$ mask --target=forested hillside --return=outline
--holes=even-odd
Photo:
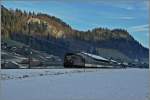
[[[142,61],[148,61],[148,49],[144,47],[129,34],[127,30],[121,29],[115,29],[111,30],[107,28],[103,28],[101,27],[90,30],[85,31],[81,31],[73,29],[72,27],[64,22],[60,19],[55,17],[56,16],[51,16],[47,14],[31,12],[22,11],[18,9],[14,10],[5,8],[4,6],[1,6],[1,26],[2,40],[9,39],[10,39],[27,44],[28,44],[29,40],[29,36],[31,39],[31,47],[37,50],[45,51],[46,52],[51,54],[52,53],[59,56],[63,57],[66,52],[75,52],[84,51],[105,56],[108,58],[111,57],[117,59],[133,60],[138,59]],[[116,53],[111,56],[110,55],[111,50],[114,53]]]

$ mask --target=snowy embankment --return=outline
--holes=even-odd
[[[16,70],[2,70],[1,73],[0,94],[0,100],[149,100],[150,98],[148,97],[149,93],[149,82],[150,84],[149,75],[149,70],[147,69],[86,69],[84,72],[84,69],[30,69],[24,69],[20,70],[14,69]]]
[[[98,70],[94,69],[9,69],[11,70],[6,69],[2,69],[1,75],[0,79],[1,77],[1,80],[7,80],[16,79],[14,80],[18,79],[22,79],[34,77],[47,76],[57,75],[68,74],[76,73],[87,72],[94,72],[99,70],[97,69]]]

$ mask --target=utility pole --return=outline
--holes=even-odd
[[[6,68],[6,63],[5,54],[4,57],[3,68]]]
[[[30,26],[31,26],[29,21],[28,26],[29,32],[28,33],[29,37],[28,40],[29,38],[28,45],[28,53],[29,51],[28,60],[28,65],[29,63],[28,68],[31,69],[31,35]]]

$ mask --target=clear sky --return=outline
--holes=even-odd
[[[80,30],[86,30],[98,27],[106,27],[112,29],[117,28],[121,28],[125,29],[137,40],[145,47],[149,47],[149,0],[33,0],[19,1],[13,0],[7,1],[2,1],[2,3],[5,7],[9,8],[14,9],[18,8],[22,10],[40,12],[55,16],[61,19],[68,24],[73,28]]]

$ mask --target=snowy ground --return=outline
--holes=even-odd
[[[149,70],[147,69],[85,69],[87,70],[81,69],[28,69],[15,69],[13,70],[1,70],[0,91],[0,100],[149,100],[149,87],[150,89]]]

